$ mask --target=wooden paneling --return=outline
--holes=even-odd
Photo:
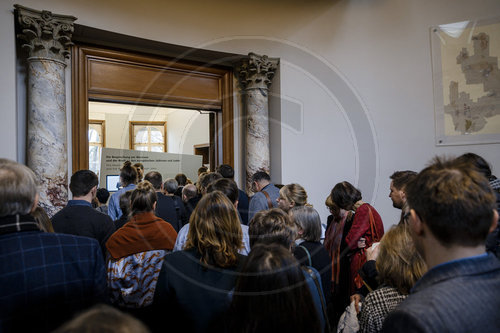
[[[88,100],[115,102],[211,110],[222,113],[222,123],[211,121],[211,135],[215,134],[211,155],[214,166],[223,163],[233,165],[234,159],[233,103],[232,88],[233,72],[227,68],[211,67],[164,58],[87,46],[76,46],[72,50],[72,58],[73,158],[73,171],[88,168],[88,141],[87,137],[88,121]],[[215,159],[219,155],[217,142],[222,139],[222,160]]]
[[[220,77],[199,74],[137,63],[133,64],[99,59],[88,58],[89,75],[88,88],[90,98],[103,98],[121,96],[136,99],[145,99],[152,103],[156,102],[161,103],[165,101],[187,103],[194,103],[198,105],[206,105],[220,109],[222,97],[219,90]]]

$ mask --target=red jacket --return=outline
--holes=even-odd
[[[366,248],[370,247],[374,242],[380,241],[384,233],[384,228],[382,220],[379,214],[373,207],[366,203],[363,203],[355,212],[354,219],[350,230],[346,236],[346,242],[351,250],[355,250],[357,247],[357,243],[360,238],[363,237],[366,239]],[[370,225],[369,211],[371,210],[373,218],[374,223],[373,227],[374,231],[372,236],[372,231]]]

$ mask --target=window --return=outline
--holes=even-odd
[[[135,150],[157,152],[167,152],[166,137],[166,122],[130,122],[130,149]]]
[[[105,129],[104,120],[89,120],[88,136],[89,146],[89,169],[96,173],[99,176],[101,160],[101,153],[102,149],[105,145]]]

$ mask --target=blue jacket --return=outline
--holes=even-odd
[[[384,322],[382,332],[403,332],[407,333],[416,332],[500,332],[500,298],[498,294],[500,287],[500,261],[492,254],[483,254],[483,255],[451,261],[434,267],[427,272],[415,285],[408,298],[399,305],[394,312],[390,313]]]
[[[111,195],[108,205],[108,214],[113,221],[114,221],[120,218],[122,214],[122,212],[120,208],[119,203],[120,196],[124,193],[129,190],[132,190],[136,188],[136,184],[129,184]]]
[[[269,209],[268,201],[266,197],[262,192],[266,191],[269,195],[273,207],[277,207],[277,201],[276,201],[279,196],[279,189],[273,184],[271,183],[266,186],[259,192],[252,196],[250,200],[248,212],[248,224],[255,214],[260,211]]]

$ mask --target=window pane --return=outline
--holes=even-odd
[[[160,130],[152,128],[151,131],[151,143],[163,143],[164,141],[162,132]]]
[[[152,146],[151,149],[152,152],[162,152],[164,151],[164,147],[162,146]]]
[[[97,174],[99,173],[100,167],[100,150],[98,146],[92,145],[90,146],[89,147],[89,169]]]
[[[88,138],[89,142],[99,143],[100,142],[100,138],[99,134],[96,130],[91,128],[88,132]]]
[[[135,136],[135,143],[148,143],[148,129],[146,128],[140,128],[142,129],[138,130]]]
[[[143,146],[137,145],[135,146],[135,150],[144,151],[148,151],[148,147],[147,146]]]

